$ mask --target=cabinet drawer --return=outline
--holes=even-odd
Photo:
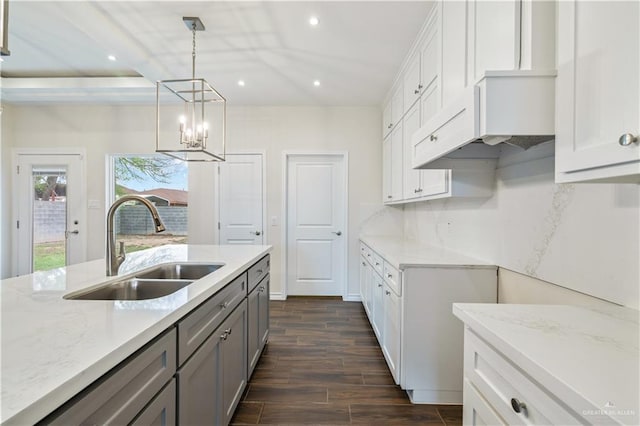
[[[260,281],[268,274],[270,265],[270,257],[271,256],[267,255],[260,260],[255,264],[248,270],[248,281],[247,294],[251,292]]]
[[[384,262],[381,256],[380,256],[376,253],[372,251],[371,252],[371,256],[368,258],[370,263],[377,272],[381,275],[383,274],[383,264]]]
[[[247,274],[244,273],[226,286],[220,291],[205,302],[193,312],[178,323],[178,357],[179,365],[183,364],[194,352],[246,296],[247,288]]]
[[[159,426],[171,426],[176,424],[176,384],[174,378],[153,400],[139,415],[131,425],[136,426],[158,425]]]
[[[401,285],[401,277],[400,272],[394,267],[388,263],[389,262],[384,261],[383,277],[385,281],[389,286],[398,296],[402,296]]]
[[[453,151],[478,137],[479,127],[479,110],[477,106],[479,102],[479,89],[473,86],[466,89],[464,94],[443,109],[417,131],[412,138],[413,152],[412,164],[414,168],[423,166],[429,162]]]
[[[554,424],[573,425],[582,424],[578,415],[568,411],[547,393],[528,377],[520,372],[517,367],[488,345],[469,329],[465,329],[465,337],[464,341],[465,349],[465,377],[487,402],[507,424]],[[518,414],[512,406],[514,398],[527,407]]]
[[[505,425],[506,423],[502,420],[488,403],[482,397],[468,379],[464,379],[463,390],[464,388],[463,407],[463,424],[471,426],[492,425]]]
[[[176,370],[176,331],[173,327],[171,330],[130,357],[62,407],[49,418],[41,423],[55,425],[86,424],[129,424],[144,408],[172,377]]]

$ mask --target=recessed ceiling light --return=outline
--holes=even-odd
[[[311,16],[309,20],[309,24],[312,26],[317,26],[319,23],[319,19],[315,16]]]
[[[109,55],[108,58],[108,60],[112,61],[116,61],[116,57],[113,55]]]
[[[320,86],[320,82],[319,80],[315,80],[313,83],[313,85],[317,87]]]
[[[244,88],[245,84],[244,80],[239,80],[237,84],[240,86],[243,86]]]

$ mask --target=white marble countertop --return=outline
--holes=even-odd
[[[404,269],[412,267],[459,267],[461,266],[479,268],[495,268],[496,266],[488,262],[481,260],[472,258],[446,249],[441,247],[421,245],[415,241],[396,237],[380,236],[359,236],[360,240],[381,256],[389,263],[398,269]]]
[[[270,251],[272,246],[249,246],[169,245],[130,254],[120,269],[121,276],[156,264],[179,261],[223,263],[222,267],[211,274],[172,294],[161,298],[139,301],[99,301],[63,300],[62,295],[118,278],[105,276],[105,259],[1,281],[1,406],[0,423],[19,424],[32,424],[40,420],[163,331],[205,300]]]
[[[634,425],[640,424],[640,398],[639,311],[623,307],[595,308],[560,305],[463,304],[455,303],[452,312],[477,334],[493,346],[560,400],[570,407],[590,424],[612,423]]]

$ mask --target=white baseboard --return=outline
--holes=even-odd
[[[282,301],[286,300],[286,295],[280,292],[274,293],[275,292],[271,292],[270,295],[270,300],[278,300]]]
[[[350,294],[346,296],[343,296],[343,301],[354,302],[361,302],[361,296],[358,294]]]

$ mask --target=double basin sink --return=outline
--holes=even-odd
[[[62,298],[70,300],[144,300],[162,297],[173,293],[224,266],[220,264],[190,263],[166,263],[126,276],[119,280],[109,282],[99,286],[86,289],[67,294]]]

